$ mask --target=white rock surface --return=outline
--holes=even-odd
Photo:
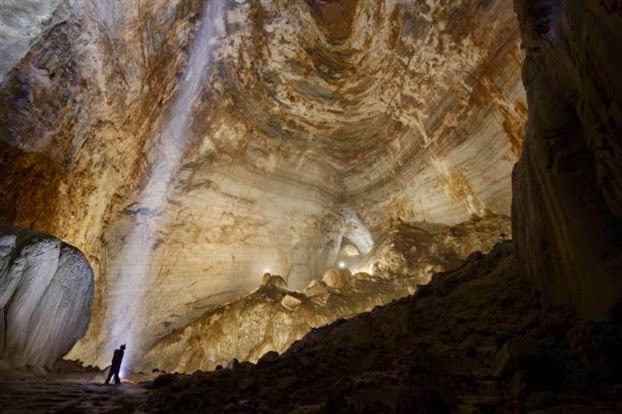
[[[17,229],[0,225],[0,360],[11,366],[49,368],[53,363],[66,354],[85,333],[89,324],[94,290],[93,274],[90,265],[79,250],[53,237],[27,230]]]
[[[5,76],[21,59],[28,51],[32,44],[41,33],[56,22],[53,14],[67,1],[63,0],[3,0],[0,4],[1,8],[0,15],[0,82],[2,82]]]
[[[284,296],[281,302],[282,306],[291,311],[295,310],[301,306],[302,302],[301,300],[291,295],[288,295]]]

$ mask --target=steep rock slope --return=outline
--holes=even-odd
[[[0,364],[21,367],[49,368],[58,360],[65,355],[86,332],[90,320],[94,289],[93,275],[90,266],[80,251],[53,237],[26,230],[0,226]]]
[[[529,101],[529,119],[523,153],[514,173],[513,231],[520,263],[525,271],[538,285],[547,304],[568,304],[587,317],[622,317],[622,91],[622,57],[618,51],[622,41],[622,14],[619,2],[578,1],[574,2],[548,1],[516,1],[527,56],[524,69],[524,79]]]
[[[462,265],[463,261],[472,253],[476,251],[488,253],[496,243],[511,238],[511,222],[510,217],[490,215],[482,217],[476,216],[469,220],[454,226],[447,226],[431,223],[409,223],[398,219],[393,225],[390,231],[378,240],[377,247],[365,258],[362,268],[379,277],[390,279],[397,275],[414,279],[418,285],[425,285],[430,281],[433,274],[455,269]]]
[[[342,273],[341,283],[328,285],[322,281],[314,281],[303,292],[289,291],[279,276],[266,275],[267,279],[256,291],[232,303],[217,307],[190,324],[158,341],[140,361],[136,368],[149,373],[153,367],[168,372],[190,373],[198,369],[206,371],[214,369],[218,366],[225,366],[234,360],[255,362],[269,352],[283,352],[312,329],[329,324],[339,318],[349,318],[407,295],[416,289],[415,281],[402,278],[387,280],[374,278],[367,274],[351,275],[349,271],[333,269],[332,272]]]
[[[313,331],[280,357],[270,353],[255,365],[244,363],[210,373],[198,372],[190,376],[163,375],[150,386],[153,391],[145,408],[154,412],[215,411],[226,413],[403,413],[554,412],[579,413],[590,412],[615,413],[622,409],[619,381],[622,373],[618,348],[622,343],[622,329],[618,326],[606,323],[581,321],[558,309],[544,316],[536,298],[531,295],[531,282],[518,271],[510,242],[497,246],[487,257],[475,253],[464,266],[452,272],[437,275],[430,284],[409,297],[355,318]]]

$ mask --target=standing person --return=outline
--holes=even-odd
[[[120,348],[114,351],[113,357],[109,374],[104,384],[108,384],[113,376],[114,374],[114,379],[116,384],[120,384],[121,382],[119,375],[125,348],[126,347],[124,343]]]

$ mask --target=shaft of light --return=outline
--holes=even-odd
[[[192,117],[194,104],[202,91],[203,81],[210,65],[215,36],[216,21],[223,18],[222,7],[222,0],[210,0],[205,3],[201,23],[192,47],[185,75],[178,86],[162,133],[155,142],[155,157],[146,185],[138,198],[138,208],[132,209],[134,216],[133,226],[129,231],[121,256],[117,259],[109,274],[111,295],[107,318],[109,336],[107,340],[106,349],[109,353],[124,342],[128,345],[123,363],[122,376],[131,372],[139,350],[145,345],[143,336],[145,325],[145,316],[149,310],[145,308],[146,293],[150,288],[151,262],[157,234],[165,223],[165,214],[167,206],[167,193],[182,160],[187,144],[186,136]]]

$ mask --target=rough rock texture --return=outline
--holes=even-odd
[[[26,230],[17,229],[0,225],[0,364],[19,367],[27,366],[41,368],[49,368],[58,360],[65,355],[86,332],[90,320],[94,289],[93,275],[90,266],[80,251],[53,237]]]
[[[475,217],[468,221],[454,226],[447,226],[431,223],[407,223],[398,219],[387,234],[379,239],[376,247],[366,258],[361,268],[378,277],[390,279],[398,275],[406,276],[415,280],[417,284],[424,285],[429,282],[433,274],[455,269],[460,266],[469,255],[476,251],[488,253],[496,243],[511,238],[511,222],[509,217],[490,215],[486,215],[482,217]]]
[[[579,320],[558,308],[543,312],[538,302],[530,293],[532,283],[519,272],[509,242],[493,249],[490,255],[473,254],[462,268],[440,275],[415,295],[347,321],[341,320],[330,326],[314,330],[285,354],[268,353],[256,364],[233,362],[225,368],[209,373],[198,371],[189,376],[161,375],[152,382],[105,387],[88,383],[103,374],[87,369],[77,370],[64,364],[60,371],[42,380],[0,379],[0,403],[7,412],[39,411],[70,412],[147,412],[288,413],[434,413],[557,413],[578,414],[591,413],[614,414],[622,411],[622,359],[619,350],[622,345],[622,327],[611,323]]]
[[[355,318],[313,331],[282,356],[270,355],[256,364],[239,364],[211,373],[197,372],[191,376],[164,375],[154,381],[148,403],[142,409],[155,412],[204,411],[230,413],[483,413],[618,413],[622,408],[622,362],[619,352],[622,341],[622,328],[610,323],[581,321],[557,309],[544,314],[530,292],[531,282],[519,272],[512,253],[511,242],[496,246],[488,257],[475,253],[464,266],[452,272],[441,274],[412,296]]]
[[[0,53],[0,83],[4,80],[5,75],[23,58],[39,35],[62,19],[68,7],[60,7],[69,2],[65,0],[4,0],[1,5],[0,16]],[[54,17],[55,12],[59,14]]]
[[[256,362],[269,352],[283,353],[294,343],[314,328],[326,325],[340,318],[348,318],[407,295],[416,289],[416,281],[404,277],[385,280],[366,275],[355,278],[345,269],[334,269],[333,273],[344,274],[350,279],[347,285],[342,283],[337,287],[328,285],[322,281],[314,281],[302,292],[288,291],[287,287],[275,282],[282,278],[275,276],[270,277],[254,292],[232,303],[217,307],[182,329],[174,332],[155,344],[136,366],[136,370],[142,369],[148,372],[155,368],[170,372],[190,373],[196,370],[212,370],[219,366],[225,366],[232,360]]]
[[[39,36],[26,56],[6,78],[0,90],[0,221],[53,233],[82,249],[94,267],[97,286],[92,325],[72,356],[103,365],[118,341],[134,341],[133,352],[197,318],[213,305],[229,302],[255,289],[264,271],[282,274],[291,288],[300,288],[332,266],[346,238],[362,252],[390,227],[391,218],[454,224],[489,211],[508,215],[510,203],[509,174],[520,150],[526,104],[519,74],[522,55],[511,0],[410,2],[392,0],[327,2],[322,1],[162,0],[115,0],[107,1],[71,1],[63,19]],[[358,217],[357,231],[349,232],[353,217]],[[149,196],[156,189],[155,205]]]
[[[513,231],[521,266],[537,283],[547,304],[568,304],[586,317],[612,317],[612,310],[620,316],[622,308],[622,130],[622,55],[616,51],[622,43],[622,15],[620,3],[615,1],[526,1],[515,1],[527,55],[524,68],[524,79],[529,101],[529,118],[523,154],[514,174]]]
[[[136,368],[148,372],[155,367],[170,372],[192,372],[198,369],[212,370],[219,365],[224,366],[232,360],[255,362],[268,352],[283,352],[312,329],[329,324],[340,318],[348,318],[414,293],[419,285],[428,284],[433,273],[458,268],[472,251],[488,251],[509,232],[510,222],[506,216],[485,216],[451,227],[431,223],[415,224],[401,222],[390,231],[367,257],[374,268],[373,274],[358,272],[354,274],[347,268],[331,268],[318,280],[313,281],[302,291],[290,291],[282,277],[265,274],[260,288],[251,294],[227,305],[215,307],[197,320],[157,342],[144,357],[137,361]]]
[[[329,287],[337,289],[347,289],[352,283],[352,273],[347,269],[330,268],[332,269],[327,270],[322,277],[322,281]]]

